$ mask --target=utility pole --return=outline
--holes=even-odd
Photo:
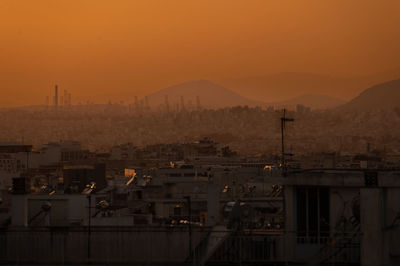
[[[88,195],[87,195],[89,207],[88,208],[88,230],[87,247],[87,252],[88,258],[90,261],[91,253],[91,194],[90,194]]]
[[[188,213],[189,219],[188,217],[189,233],[189,258],[192,254],[192,235],[191,216],[191,198],[192,197],[188,196],[183,197],[187,200],[188,206]],[[194,261],[194,256],[193,259]]]
[[[92,209],[91,203],[92,201],[91,200],[92,194],[94,191],[96,187],[96,183],[94,182],[90,182],[90,184],[87,184],[86,187],[82,193],[87,195],[88,203],[88,224],[87,247],[87,252],[88,260],[90,260],[91,256],[91,207]]]
[[[285,131],[286,123],[288,122],[292,122],[295,120],[292,118],[287,118],[286,115],[286,109],[283,109],[283,117],[281,117],[281,149],[282,147],[281,155],[282,157],[281,166],[283,170],[284,175],[286,171],[286,166],[285,155],[294,155],[292,154],[286,154],[285,151],[285,140],[284,142],[285,135]]]
[[[55,91],[54,102],[54,106],[57,111],[58,107],[58,85],[55,85]]]

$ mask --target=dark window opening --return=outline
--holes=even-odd
[[[297,235],[299,237],[298,241],[306,243],[316,243],[324,241],[323,238],[329,237],[329,232],[330,228],[329,223],[329,189],[327,188],[307,187],[309,188],[296,188],[296,213]]]
[[[136,191],[137,200],[138,199],[142,199],[142,191],[138,190],[140,191]]]

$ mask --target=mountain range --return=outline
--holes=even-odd
[[[358,96],[353,99],[347,103],[339,107],[340,110],[348,111],[352,111],[359,110],[364,111],[376,109],[388,109],[398,107],[400,107],[400,79],[390,81],[375,85],[365,90]]]
[[[208,80],[201,80],[189,81],[165,88],[147,96],[147,98],[151,106],[156,107],[161,105],[165,105],[167,96],[170,107],[171,106],[181,105],[182,98],[185,105],[190,105],[195,106],[198,100],[203,107],[208,108],[220,108],[232,106],[259,106],[266,107],[268,106],[292,108],[299,104],[310,107],[313,109],[326,109],[336,107],[341,110],[362,110],[392,108],[400,106],[400,79],[394,80],[378,84],[370,87],[364,90],[357,96],[347,102],[341,99],[325,95],[317,94],[305,94],[294,97],[287,100],[266,102],[261,100],[251,99],[243,96],[236,92]]]
[[[261,101],[252,100],[242,96],[224,87],[207,80],[198,80],[194,81],[190,81],[182,83],[169,87],[163,89],[147,96],[149,102],[151,106],[157,106],[165,104],[167,96],[169,105],[174,106],[177,104],[181,104],[181,96],[186,105],[193,105],[197,104],[197,96],[202,107],[211,108],[217,108],[230,106],[245,105],[254,106],[259,105],[263,106],[265,104]]]
[[[342,105],[346,103],[344,100],[324,95],[316,94],[303,94],[305,95],[298,96],[284,101],[268,103],[267,105],[273,106],[278,108],[283,107],[289,108],[293,108],[298,104],[309,107],[313,109],[326,109],[336,107]]]
[[[268,102],[270,98],[274,101],[282,101],[307,94],[327,95],[331,97],[348,100],[352,99],[358,95],[364,90],[376,84],[395,79],[400,76],[400,68],[388,71],[360,76],[352,76],[344,77],[310,73],[286,72],[257,76],[242,77],[229,79],[217,80],[218,83],[236,92],[246,92],[246,96],[250,98],[262,99]]]
[[[174,106],[181,103],[181,96],[185,104],[195,106],[198,98],[202,107],[211,108],[220,108],[232,106],[265,106],[286,107],[290,108],[300,104],[316,109],[322,109],[334,107],[346,103],[342,100],[324,95],[310,94],[301,95],[288,100],[277,102],[266,102],[247,98],[231,90],[208,80],[197,80],[182,83],[169,87],[163,89],[147,96],[148,101],[151,106],[156,107],[161,105],[165,105],[167,96],[169,105]]]

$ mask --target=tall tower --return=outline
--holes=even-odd
[[[145,107],[146,111],[149,111],[150,109],[149,103],[148,96],[145,96]]]
[[[181,108],[181,110],[184,110],[185,109],[184,100],[184,96],[180,96]]]
[[[68,106],[71,106],[72,102],[71,104],[71,93],[68,93]]]
[[[281,117],[281,146],[282,152],[281,156],[282,156],[281,166],[283,171],[282,170],[283,175],[286,175],[286,170],[287,170],[286,166],[286,162],[285,157],[287,155],[292,156],[293,154],[285,152],[285,133],[286,123],[288,122],[292,122],[295,120],[292,118],[287,118],[286,115],[286,109],[283,109],[283,117]]]
[[[66,90],[64,90],[64,95],[62,104],[65,106],[69,105],[68,104],[68,91]]]
[[[169,113],[169,104],[168,95],[165,95],[165,102],[166,112]]]
[[[55,85],[55,89],[54,104],[56,110],[58,107],[58,87],[59,86]]]
[[[139,108],[138,98],[139,97],[135,96],[134,97],[135,111],[138,112]]]
[[[200,99],[199,96],[196,96],[196,107],[198,111],[201,109]]]

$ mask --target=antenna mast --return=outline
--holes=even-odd
[[[282,155],[281,153],[282,158],[281,165],[284,172],[286,171],[286,166],[285,155],[289,155],[290,156],[294,154],[286,154],[285,151],[285,140],[284,142],[285,132],[286,122],[292,122],[295,120],[292,118],[287,118],[286,115],[286,109],[283,109],[283,117],[281,117],[281,139]]]

